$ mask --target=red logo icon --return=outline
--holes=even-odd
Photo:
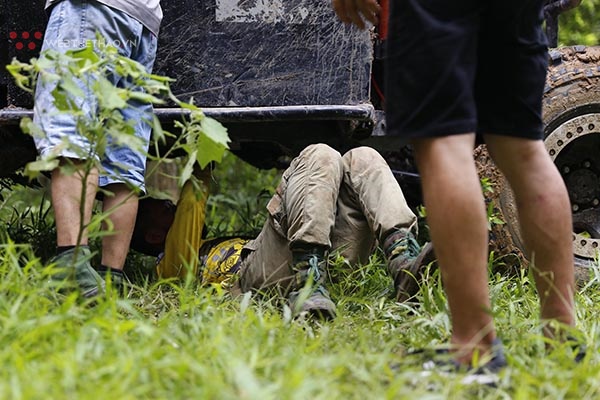
[[[43,33],[40,31],[33,31],[35,32],[25,31],[20,32],[14,31],[10,31],[8,36],[11,41],[15,41],[14,45],[16,50],[22,50],[26,48],[29,50],[34,50],[40,45],[39,41],[41,41],[43,37]],[[22,40],[17,40],[20,38]]]

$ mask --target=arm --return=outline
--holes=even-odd
[[[361,29],[366,28],[365,20],[373,24],[377,24],[378,20],[378,15],[381,9],[378,3],[378,0],[332,0],[332,5],[334,10],[342,22],[354,24]]]

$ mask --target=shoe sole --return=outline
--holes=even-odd
[[[496,387],[500,380],[499,376],[495,374],[489,373],[491,374],[468,374],[460,379],[461,384],[466,385],[479,385],[483,386]],[[442,371],[422,371],[417,375],[421,378],[427,378],[435,376],[441,376],[449,378],[454,376],[457,377],[459,376],[453,373]]]

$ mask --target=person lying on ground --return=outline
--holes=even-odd
[[[325,144],[314,144],[304,149],[283,174],[275,193],[267,204],[268,216],[259,235],[253,240],[238,237],[207,240],[202,239],[208,190],[197,197],[189,181],[184,187],[176,209],[169,201],[153,199],[141,199],[131,247],[145,254],[158,256],[157,272],[160,278],[182,277],[191,271],[205,284],[217,283],[233,291],[265,293],[274,290],[278,294],[287,298],[294,315],[306,313],[332,319],[337,312],[325,286],[328,272],[327,253],[336,250],[352,265],[367,261],[377,243],[383,248],[389,272],[393,278],[397,299],[403,301],[412,298],[419,290],[417,278],[421,266],[432,259],[432,247],[428,244],[421,250],[416,240],[417,218],[407,204],[401,189],[384,159],[375,150],[365,147],[355,148],[342,155]],[[211,178],[206,174],[200,179],[207,184]]]

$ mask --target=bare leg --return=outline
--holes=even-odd
[[[536,141],[491,135],[486,135],[486,141],[490,154],[509,182],[514,192],[520,221],[521,230],[532,261],[537,288],[540,298],[542,319],[555,319],[570,326],[574,325],[574,274],[572,242],[572,220],[568,195],[563,180],[548,154],[542,141]],[[552,335],[551,331],[546,331],[546,335]]]
[[[474,133],[435,138],[414,140],[414,144],[419,171],[422,178],[423,194],[432,241],[437,255],[445,290],[447,295],[452,319],[452,344],[457,347],[456,359],[461,362],[469,362],[476,347],[487,352],[496,336],[490,309],[487,270],[488,236],[486,213],[480,183],[473,160]]]
[[[51,194],[56,223],[57,233],[57,246],[88,245],[87,224],[91,221],[92,208],[96,193],[98,182],[98,172],[94,168],[86,177],[83,162],[76,160],[70,160],[78,170],[72,174],[67,174],[62,171],[60,167],[55,169],[52,173],[51,186]],[[85,193],[83,193],[84,186],[81,180],[86,179]],[[67,161],[63,160],[61,166],[66,165]],[[82,204],[82,196],[84,200]]]
[[[114,194],[114,196],[105,196],[103,203],[103,212],[110,212],[109,219],[112,229],[112,234],[104,237],[102,243],[102,264],[109,267],[122,270],[128,253],[132,234],[135,223],[138,205],[138,198],[136,194],[124,184],[111,184],[106,189]]]

